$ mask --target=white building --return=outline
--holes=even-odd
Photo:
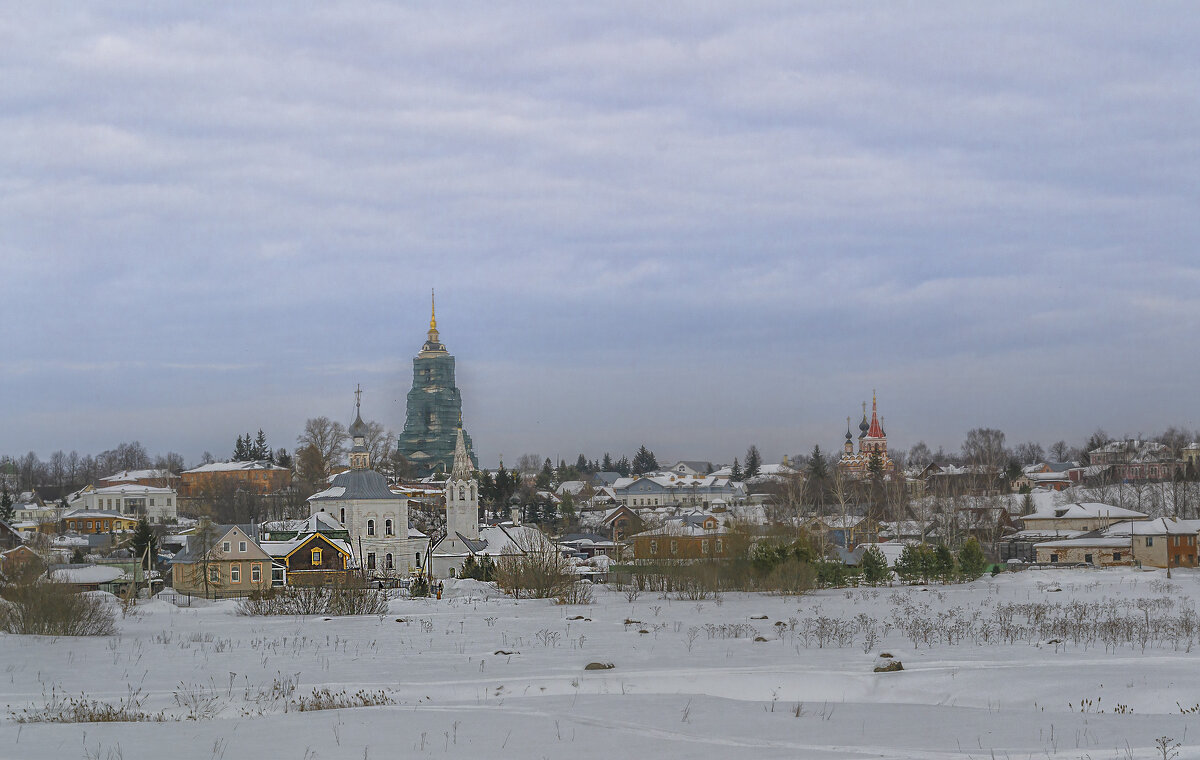
[[[177,506],[177,493],[173,488],[138,485],[117,485],[79,491],[76,500],[69,503],[72,508],[94,511],[100,510],[120,513],[125,516],[145,516],[150,523],[161,524],[174,522],[178,519]]]
[[[351,546],[368,576],[377,578],[411,573],[421,569],[428,554],[429,541],[425,534],[409,527],[409,499],[390,491],[385,476],[370,469],[370,456],[366,444],[367,427],[363,421],[356,400],[356,418],[349,430],[354,443],[350,455],[350,469],[335,476],[325,490],[313,495],[308,500],[310,515],[328,511],[346,528]]]

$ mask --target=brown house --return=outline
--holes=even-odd
[[[710,514],[692,513],[675,518],[660,528],[636,534],[632,538],[635,560],[682,560],[721,559],[730,555],[728,533],[720,525],[716,517]]]
[[[600,525],[609,531],[613,541],[622,542],[643,526],[643,521],[629,506],[621,505],[607,511]]]
[[[182,472],[178,493],[180,497],[194,498],[210,492],[233,488],[261,495],[276,493],[291,484],[291,470],[266,461],[237,461],[212,463]]]
[[[272,559],[250,535],[251,526],[219,525],[204,523],[192,534],[187,536],[188,545],[172,559],[172,585],[178,593],[209,598],[237,597],[270,587],[272,579]]]
[[[330,538],[319,532],[284,541],[262,541],[261,546],[273,559],[275,563],[286,568],[287,585],[328,585],[349,583],[358,577],[352,553],[347,542],[342,539]]]

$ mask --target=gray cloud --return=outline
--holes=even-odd
[[[1080,4],[802,5],[779,3],[673,9],[646,4],[405,7],[380,3],[185,7],[117,4],[17,6],[0,23],[0,278],[8,285],[0,314],[8,330],[0,391],[23,404],[0,415],[0,450],[104,447],[133,436],[193,456],[260,425],[288,445],[307,416],[342,413],[354,382],[371,387],[388,407],[376,415],[398,427],[411,359],[423,336],[428,288],[438,287],[445,338],[458,357],[471,429],[486,462],[502,453],[625,450],[643,441],[670,455],[729,458],[754,439],[771,456],[835,443],[843,419],[876,386],[900,446],[921,438],[954,446],[972,425],[1001,425],[1012,438],[1079,438],[1096,425],[1137,432],[1196,422],[1187,405],[1197,361],[1181,346],[1200,323],[1196,298],[1198,69],[1192,48],[1198,24],[1188,4],[1158,4],[1153,12]]]

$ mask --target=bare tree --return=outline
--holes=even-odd
[[[523,475],[529,476],[536,475],[541,468],[542,459],[540,455],[531,453],[526,453],[518,457],[515,469]]]
[[[1015,447],[1013,454],[1014,458],[1022,465],[1030,465],[1039,463],[1045,461],[1045,452],[1041,444],[1032,441],[1023,443]]]
[[[366,445],[370,455],[370,461],[375,465],[384,463],[388,458],[392,443],[396,437],[392,431],[386,430],[383,425],[377,422],[372,421],[367,423]]]
[[[341,462],[346,453],[345,446],[348,436],[345,426],[324,416],[311,418],[306,421],[304,431],[297,439],[297,454],[298,460],[303,456],[314,457],[309,464],[318,464],[322,477],[327,476],[333,466]]]

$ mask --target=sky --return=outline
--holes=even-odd
[[[95,452],[138,439],[152,452],[229,455],[238,434],[263,428],[272,445],[291,448],[307,417],[353,418],[353,387],[363,385],[363,415],[398,431],[435,288],[441,337],[456,358],[466,425],[485,466],[529,452],[556,458],[630,454],[643,442],[663,459],[730,461],[754,442],[767,460],[840,445],[846,422],[876,390],[892,446],[959,447],[968,429],[994,426],[1018,441],[1081,443],[1098,426],[1115,435],[1153,434],[1171,425],[1197,427],[1200,127],[1200,17],[1191,3],[553,3],[43,3],[8,4],[0,19],[0,316],[0,453]]]

